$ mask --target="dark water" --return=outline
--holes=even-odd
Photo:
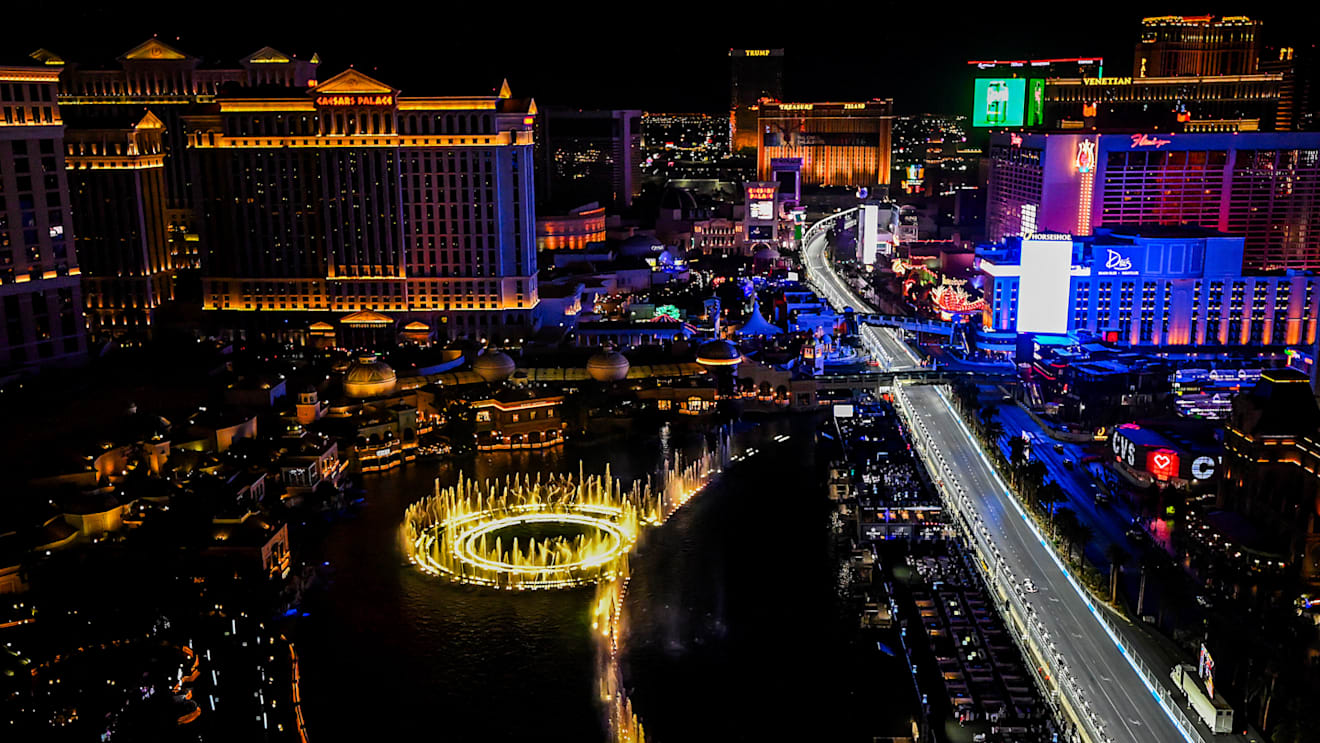
[[[421,463],[365,479],[368,503],[359,516],[328,527],[322,557],[331,563],[332,582],[300,620],[295,633],[303,659],[305,712],[312,743],[343,740],[482,740],[602,741],[604,736],[594,698],[593,657],[587,612],[591,589],[516,595],[451,585],[401,564],[394,535],[405,505],[430,490],[435,479],[452,484],[460,469],[454,464]],[[739,429],[734,448],[756,447],[765,453],[734,465],[728,476],[647,538],[636,563],[628,605],[631,627],[627,680],[652,740],[744,739],[740,718],[705,725],[700,718],[746,707],[802,710],[794,725],[875,689],[874,673],[852,675],[858,653],[836,618],[822,484],[813,455],[814,422],[799,418]],[[576,471],[581,458],[589,474],[609,466],[625,482],[648,476],[675,449],[694,449],[700,434],[675,428],[661,434],[551,452],[484,455],[461,465],[465,477],[500,477],[515,470]],[[851,733],[879,714],[874,703],[851,708],[822,730]],[[793,434],[786,444],[772,441],[780,433]]]

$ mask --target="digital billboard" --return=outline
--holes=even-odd
[[[1045,79],[1030,79],[1029,94],[1026,107],[1026,118],[1025,125],[1029,127],[1044,125],[1044,97]]]
[[[774,236],[773,226],[769,225],[748,225],[748,238],[752,240],[772,240]]]
[[[752,220],[765,221],[770,221],[775,219],[774,201],[770,201],[755,201],[751,202],[749,210],[749,215]]]
[[[1021,241],[1021,273],[1018,310],[1015,330],[1020,333],[1062,334],[1067,332],[1072,246],[1071,238],[1065,235],[1034,235]]]
[[[1021,78],[983,78],[974,81],[973,119],[973,127],[1023,126],[1024,114],[1026,99],[1026,80]]]
[[[1147,452],[1146,470],[1162,482],[1180,476],[1180,458],[1177,452],[1170,449],[1158,449]]]

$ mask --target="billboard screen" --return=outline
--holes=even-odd
[[[1029,127],[1044,125],[1044,95],[1045,79],[1030,79],[1029,84],[1029,96],[1027,101],[1025,125]]]
[[[974,80],[973,127],[1023,126],[1026,97],[1026,80],[1021,78],[991,78]]]
[[[771,221],[775,219],[774,201],[754,201],[750,203],[749,212],[750,219],[761,221]]]
[[[1067,332],[1072,248],[1071,238],[1065,235],[1038,235],[1021,240],[1021,274],[1016,329],[1019,333],[1063,334]]]
[[[773,226],[769,225],[748,225],[748,238],[754,240],[772,240],[774,236]]]
[[[1147,453],[1146,467],[1148,472],[1155,476],[1158,480],[1165,481],[1178,477],[1180,473],[1180,458],[1177,452],[1170,449],[1156,449]]]

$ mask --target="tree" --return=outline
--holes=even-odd
[[[1071,508],[1065,507],[1061,507],[1056,510],[1053,520],[1053,533],[1061,540],[1070,545],[1072,535],[1080,525],[1077,515]]]
[[[1069,558],[1079,562],[1085,555],[1085,547],[1095,538],[1095,532],[1093,528],[1083,523],[1079,522],[1072,534],[1072,538],[1069,542]]]
[[[1053,524],[1054,504],[1067,502],[1067,495],[1061,486],[1055,480],[1049,480],[1039,488],[1036,500],[1040,507],[1050,514],[1051,518]]]
[[[1109,561],[1110,579],[1110,604],[1117,604],[1118,581],[1121,568],[1131,557],[1118,543],[1111,543],[1106,549],[1106,557]]]
[[[1025,441],[1019,436],[1014,436],[1009,439],[1009,462],[1010,466],[1014,471],[1025,465]]]
[[[1033,507],[1037,501],[1037,495],[1045,482],[1048,472],[1044,463],[1037,459],[1032,459],[1025,467],[1023,473],[1023,480],[1021,484],[1021,490],[1027,503]]]

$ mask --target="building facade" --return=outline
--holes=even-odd
[[[1288,569],[1310,584],[1320,580],[1320,512],[1317,499],[1320,494],[1320,479],[1316,473],[1320,463],[1320,414],[1307,376],[1291,369],[1266,370],[1255,388],[1234,398],[1232,411],[1224,431],[1224,453],[1218,505],[1245,517],[1258,532],[1259,542],[1284,560]],[[1254,555],[1256,565],[1267,556]]]
[[[82,298],[65,159],[64,127],[56,95],[59,67],[0,67],[0,370],[10,371],[62,363],[76,363],[85,357],[87,349]]]
[[[535,103],[512,98],[506,84],[498,94],[478,97],[407,97],[392,87],[351,69],[304,91],[218,98],[209,111],[186,119],[204,253],[202,261],[203,308],[209,312],[266,313],[263,318],[305,318],[300,325],[347,312],[370,310],[398,319],[409,318],[447,329],[448,336],[513,336],[525,330],[537,301],[532,138]],[[235,326],[260,324],[235,318]]]
[[[1293,346],[1314,344],[1320,308],[1320,276],[1295,271],[1254,274],[1242,272],[1243,238],[1197,228],[1173,228],[1154,226],[1099,228],[1094,236],[1080,237],[1044,233],[1024,238],[1010,238],[1000,245],[978,247],[976,265],[982,277],[980,287],[988,306],[983,318],[986,328],[998,331],[1084,335],[1134,346]]]
[[[1180,132],[1251,131],[1286,131],[1292,128],[1291,101],[1284,96],[1285,75],[1280,72],[1261,72],[1249,74],[1208,76],[1121,77],[1086,77],[1045,79],[1044,84],[1043,127],[1047,129],[1110,129],[1141,128]]]
[[[138,120],[121,128],[69,130],[66,137],[66,161],[77,230],[75,243],[82,274],[87,330],[93,342],[115,338],[139,340],[149,336],[154,308],[174,297],[175,255],[170,249],[163,123],[149,111]]]
[[[62,65],[57,98],[66,111],[68,128],[98,130],[123,127],[142,118],[144,106],[162,123],[161,141],[166,189],[166,217],[171,237],[172,260],[176,265],[197,267],[199,260],[192,189],[193,177],[186,152],[188,136],[182,123],[182,116],[211,101],[224,90],[239,87],[270,86],[305,89],[315,81],[319,59],[300,60],[267,46],[243,58],[234,67],[208,68],[200,59],[153,38],[123,53],[110,68],[86,67],[43,49],[31,55],[48,66]]]
[[[797,103],[763,102],[758,109],[758,179],[773,180],[772,160],[784,158],[798,158],[802,160],[801,184],[813,186],[844,186],[871,187],[888,184],[890,180],[892,99],[874,99],[869,101],[848,103]]]
[[[1170,16],[1143,17],[1141,35],[1135,49],[1133,69],[1135,77],[1222,75],[1241,75],[1257,72],[1261,48],[1261,23],[1244,16]]]
[[[606,238],[606,219],[605,208],[593,203],[571,209],[567,215],[560,216],[556,215],[538,217],[536,223],[536,251],[585,250],[591,243],[603,243]]]
[[[1047,231],[1088,234],[1098,226],[1130,224],[1197,225],[1245,237],[1244,267],[1252,269],[1320,269],[1320,133],[1284,132],[1179,134],[1156,132],[1096,134],[1003,132],[991,135],[986,225],[989,241]]]

